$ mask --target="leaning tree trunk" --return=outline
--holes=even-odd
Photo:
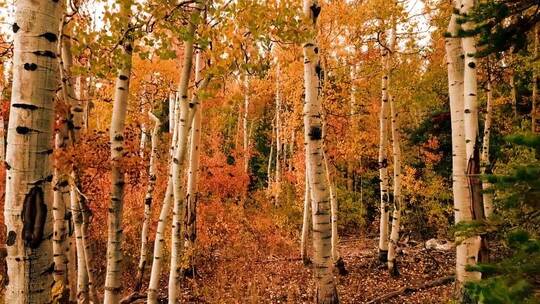
[[[111,150],[111,179],[112,187],[108,218],[107,266],[105,282],[105,291],[104,304],[114,304],[119,302],[122,288],[121,275],[123,254],[121,246],[123,237],[122,220],[124,192],[124,170],[122,162],[124,155],[124,127],[126,115],[129,92],[129,84],[131,73],[132,47],[132,41],[129,37],[123,44],[122,65],[118,73],[118,77],[116,83],[110,132]]]
[[[491,169],[489,149],[490,145],[491,126],[492,116],[492,78],[489,63],[488,61],[487,84],[486,94],[487,96],[486,109],[484,123],[483,141],[482,145],[481,166],[481,171],[483,175],[491,174]],[[491,183],[485,179],[484,179],[482,183],[483,195],[482,194],[483,200],[485,217],[489,217],[493,212],[493,194],[491,191]]]
[[[54,269],[51,237],[53,225],[52,209],[53,195],[51,186],[52,178],[52,144],[54,125],[54,96],[59,83],[56,47],[59,26],[64,8],[63,1],[34,1],[20,0],[15,3],[15,21],[12,27],[14,33],[13,54],[13,81],[10,114],[7,138],[6,169],[6,186],[4,212],[4,218],[7,234],[6,240],[7,250],[6,260],[9,283],[6,288],[4,296],[4,303],[49,303],[51,298],[52,276]]]
[[[315,288],[316,292],[315,303],[339,303],[338,296],[333,274],[332,248],[331,237],[331,215],[329,185],[326,176],[326,170],[323,164],[323,142],[322,131],[323,123],[321,118],[322,112],[320,93],[322,77],[322,69],[319,58],[319,49],[317,45],[317,21],[321,8],[316,0],[304,0],[303,7],[306,28],[309,32],[310,36],[303,46],[304,62],[304,72],[305,100],[303,112],[304,120],[304,137],[308,162],[308,177],[311,190],[313,235],[313,271],[315,279]]]
[[[172,166],[173,150],[175,145],[177,128],[176,125],[173,129],[173,137],[171,145],[171,150],[170,154],[171,162],[169,165],[169,178],[166,191],[160,213],[156,233],[156,237],[154,241],[154,248],[152,260],[152,265],[149,284],[147,294],[148,292],[147,302],[150,304],[157,304],[160,278],[162,268],[165,239],[164,236],[166,227],[168,226],[168,222],[171,206],[171,202],[174,200],[172,178]]]
[[[184,40],[184,55],[180,81],[179,86],[179,106],[180,116],[178,120],[174,119],[178,129],[178,136],[172,164],[172,180],[174,199],[173,208],[171,258],[168,289],[169,304],[175,304],[178,298],[177,289],[179,284],[182,269],[183,237],[182,231],[184,215],[184,203],[186,189],[182,183],[181,175],[184,171],[187,148],[187,140],[191,123],[190,115],[192,112],[189,106],[188,98],[187,94],[192,65],[193,53],[194,48],[192,39]],[[193,37],[195,30],[195,25],[191,22],[189,26],[189,36]]]
[[[153,113],[149,112],[149,116],[154,122],[154,127],[152,131],[150,140],[151,142],[151,149],[149,159],[149,163],[148,172],[149,176],[148,180],[148,184],[144,201],[144,218],[141,233],[141,245],[139,261],[136,278],[136,282],[134,290],[135,293],[139,292],[141,288],[148,257],[148,234],[151,218],[151,206],[152,208],[154,190],[157,177],[156,174],[156,159],[157,155],[159,130],[161,122]]]
[[[389,189],[388,162],[387,156],[388,136],[388,116],[389,108],[388,83],[390,66],[389,59],[389,51],[385,48],[381,52],[382,58],[383,73],[381,83],[382,92],[380,113],[379,120],[379,149],[378,160],[380,184],[380,224],[379,243],[378,247],[379,251],[379,259],[382,263],[387,261],[388,247],[389,208],[389,200],[390,202]]]

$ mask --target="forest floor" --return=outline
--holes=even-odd
[[[201,265],[195,278],[187,278],[183,288],[183,302],[188,303],[312,303],[314,291],[313,277],[310,267],[304,266],[299,256],[298,241],[288,239],[280,241],[275,240],[284,239],[277,228],[273,233],[274,241],[268,242],[268,235],[257,235],[258,229],[249,229],[253,239],[249,248],[229,244],[226,249],[220,246],[211,246],[206,248],[204,256],[197,264]],[[454,251],[439,251],[426,249],[423,242],[415,242],[411,240],[401,245],[398,257],[399,276],[394,278],[378,260],[376,237],[345,237],[340,240],[339,251],[345,263],[348,275],[339,275],[336,270],[337,287],[341,303],[367,303],[381,296],[407,286],[417,286],[451,276],[454,270]],[[415,291],[406,292],[397,296],[373,303],[447,303],[451,298],[453,287],[453,281],[448,279],[445,283]],[[249,226],[258,225],[253,220],[243,224]],[[269,234],[266,228],[263,234]],[[236,231],[241,235],[243,231]],[[222,240],[226,239],[226,232]]]

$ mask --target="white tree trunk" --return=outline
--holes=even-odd
[[[486,93],[487,97],[485,117],[484,124],[484,133],[482,146],[481,165],[481,171],[483,175],[490,174],[491,169],[489,149],[490,145],[491,124],[492,116],[492,78],[490,68],[488,65],[487,86]],[[483,197],[484,211],[485,217],[489,217],[493,212],[493,193],[488,191],[483,193]],[[484,179],[482,185],[482,189],[485,191],[490,189],[492,185],[488,181]]]
[[[330,201],[331,209],[331,240],[332,248],[331,252],[334,263],[337,263],[340,259],[338,248],[337,249],[339,240],[337,223],[338,217],[338,205],[334,188],[334,185],[331,179],[329,169],[327,157],[325,152],[323,149],[323,157],[326,174],[326,178],[329,186]]]
[[[10,114],[7,138],[6,169],[6,188],[4,210],[4,222],[6,226],[7,264],[7,274],[9,281],[4,296],[4,303],[50,303],[54,267],[51,236],[53,232],[53,221],[52,210],[53,194],[51,186],[53,170],[51,161],[54,118],[54,94],[59,84],[58,69],[56,58],[56,45],[60,20],[64,9],[63,2],[22,0],[15,2],[15,21],[12,27],[14,33],[13,56],[13,81]]]
[[[387,262],[388,246],[389,210],[390,210],[389,201],[390,203],[387,149],[388,143],[388,118],[389,106],[388,85],[390,65],[389,57],[390,55],[387,49],[385,47],[381,53],[382,57],[381,60],[383,69],[383,73],[381,81],[381,87],[382,91],[381,98],[381,104],[379,120],[379,149],[378,160],[380,184],[380,215],[379,252],[379,260],[382,262]]]
[[[311,261],[309,258],[307,251],[307,244],[309,233],[310,216],[311,210],[310,208],[311,202],[310,198],[311,192],[309,184],[307,164],[306,162],[305,185],[305,190],[303,212],[303,217],[301,239],[301,257],[304,265],[310,265]]]
[[[131,73],[132,47],[132,41],[128,39],[122,46],[123,47],[122,66],[119,71],[116,83],[110,131],[111,151],[111,179],[112,187],[108,218],[107,266],[105,282],[105,291],[104,304],[115,304],[119,302],[122,288],[121,276],[122,272],[122,261],[123,257],[121,245],[123,236],[122,222],[124,191],[124,169],[122,166],[122,160],[124,156],[124,127],[127,109],[129,90],[129,84]]]
[[[463,57],[465,51],[462,47],[460,39],[458,35],[460,29],[457,20],[459,16],[457,13],[461,7],[461,0],[455,0],[454,3],[453,13],[448,28],[448,36],[445,41],[447,59],[449,92],[451,117],[452,137],[452,154],[453,188],[455,219],[456,223],[472,219],[469,189],[466,176],[467,164],[467,159],[465,135],[464,78],[465,61]],[[456,236],[456,241],[461,241],[456,247],[456,274],[457,282],[456,287],[459,294],[464,282],[471,280],[474,274],[466,272],[464,267],[470,262],[468,258],[477,256],[471,249],[474,239],[458,239]]]
[[[332,247],[331,238],[331,212],[329,187],[326,175],[326,170],[323,164],[323,142],[322,131],[323,123],[321,118],[322,108],[320,95],[322,76],[322,69],[319,58],[319,49],[316,42],[317,36],[317,29],[316,24],[321,8],[317,1],[309,0],[304,0],[303,7],[306,25],[309,25],[310,37],[303,46],[304,62],[304,72],[305,100],[303,112],[304,120],[304,137],[308,162],[308,172],[309,184],[311,189],[313,236],[313,269],[315,280],[316,293],[315,298],[315,303],[339,303],[338,296],[333,275]]]
[[[282,144],[281,137],[282,139],[281,122],[281,100],[280,77],[280,66],[278,60],[276,71],[276,94],[275,98],[276,102],[275,114],[276,126],[276,151],[275,174],[275,181],[278,187],[280,188],[281,178],[281,174],[282,148]],[[279,195],[280,189],[279,188],[276,195],[276,200],[275,202],[277,206],[279,203]]]
[[[66,221],[68,210],[68,205],[70,201],[70,192],[68,171],[60,169],[66,166],[58,160],[55,160],[54,179],[53,216],[54,220],[53,233],[53,252],[55,269],[54,274],[54,280],[60,284],[61,288],[59,301],[65,301],[69,295],[70,291],[70,287],[67,267],[69,250],[67,241],[68,239]],[[61,96],[62,100],[66,105],[71,106],[74,102],[74,91],[68,74],[71,68],[72,62],[69,38],[64,38],[62,34],[58,42],[57,52],[62,55],[58,57],[61,82]],[[64,112],[58,127],[58,131],[55,137],[55,149],[64,150],[71,144],[68,127],[71,116],[69,112]],[[59,27],[59,32],[63,32],[63,23]]]
[[[168,290],[169,304],[176,304],[178,297],[177,290],[180,281],[182,264],[181,263],[183,248],[183,236],[182,231],[184,215],[184,203],[186,188],[182,183],[181,175],[183,174],[185,166],[185,160],[187,152],[187,141],[191,122],[190,115],[192,112],[189,107],[189,103],[187,94],[192,65],[193,52],[194,48],[192,39],[184,41],[184,56],[179,87],[179,99],[180,115],[179,119],[174,119],[178,129],[178,136],[172,164],[172,179],[174,199],[173,209],[172,232],[171,258]],[[193,36],[195,29],[194,23],[190,23],[189,28],[190,36]]]
[[[209,82],[208,77],[201,81],[202,61],[200,50],[196,51],[195,66],[195,74],[196,92],[193,94],[190,108],[194,111],[191,129],[191,139],[189,155],[189,161],[187,182],[186,209],[184,223],[184,240],[189,262],[189,267],[194,267],[193,263],[193,259],[195,252],[195,243],[197,236],[196,224],[198,197],[198,180],[200,157],[200,149],[202,118],[202,106],[198,95],[200,90],[204,90]]]
[[[391,121],[393,156],[393,163],[394,167],[393,182],[394,189],[393,190],[393,202],[394,208],[392,216],[392,224],[389,243],[388,258],[388,268],[390,273],[396,275],[399,273],[396,264],[396,249],[399,238],[399,234],[401,215],[403,206],[401,192],[401,155],[399,127],[398,114],[393,96],[390,96]]]
[[[268,190],[271,190],[273,178],[272,180],[272,165],[274,149],[275,126],[275,119],[273,119],[272,124],[272,130],[270,147],[270,151],[268,160],[267,173],[267,186]]]
[[[397,275],[399,274],[396,264],[396,249],[399,238],[399,233],[402,207],[401,184],[401,151],[400,144],[399,123],[398,112],[393,95],[389,92],[391,84],[390,79],[390,70],[393,63],[393,53],[396,47],[396,23],[393,16],[391,34],[389,44],[389,48],[390,48],[387,60],[388,64],[387,77],[387,97],[389,98],[390,106],[391,128],[391,136],[393,159],[393,207],[391,231],[389,240],[388,249],[387,263],[390,274]]]
[[[154,190],[157,177],[156,159],[158,151],[158,147],[159,137],[158,139],[160,124],[161,124],[159,120],[153,113],[149,112],[150,119],[154,122],[154,127],[151,136],[151,149],[149,159],[149,163],[148,172],[149,176],[147,188],[144,201],[144,218],[141,233],[141,246],[135,286],[134,292],[140,292],[148,258],[148,234],[151,218],[151,206],[152,208]]]
[[[248,121],[248,117],[250,100],[249,93],[250,95],[249,88],[249,77],[247,73],[244,77],[244,86],[245,90],[244,97],[244,101],[243,124],[243,138],[244,160],[244,173],[249,174],[250,153],[249,148],[249,138]]]
[[[163,255],[163,249],[165,242],[164,233],[165,235],[165,229],[168,225],[169,214],[171,207],[171,203],[174,199],[172,181],[172,168],[170,168],[169,179],[166,192],[164,198],[163,204],[161,209],[156,232],[156,237],[154,241],[154,248],[152,261],[152,265],[149,284],[147,292],[148,292],[148,296],[147,300],[149,304],[157,304],[159,284],[164,256]],[[176,133],[176,128],[173,128],[173,133]],[[175,141],[174,139],[173,139],[173,146]],[[170,167],[172,167],[171,163]]]
[[[175,123],[175,119],[174,121],[175,115],[174,117],[175,109],[175,102],[176,100],[175,95],[172,91],[169,95],[168,105],[169,107],[169,133],[172,134],[174,129]]]

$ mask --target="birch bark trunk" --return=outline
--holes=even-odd
[[[65,163],[55,159],[54,173],[53,219],[54,217],[53,236],[53,257],[55,268],[53,278],[59,284],[61,289],[59,301],[64,301],[69,297],[70,291],[70,287],[67,267],[69,250],[67,243],[68,237],[66,223],[66,219],[70,219],[68,208],[70,200],[70,193],[68,169]],[[63,33],[58,41],[57,53],[62,55],[58,57],[61,83],[61,97],[63,102],[67,105],[73,105],[74,91],[69,76],[65,75],[70,71],[72,63],[69,38],[65,39]],[[71,144],[68,127],[71,117],[70,112],[64,111],[59,118],[58,130],[55,137],[55,149],[60,150],[64,150]],[[59,29],[59,33],[63,32],[63,25],[64,23],[63,18]]]
[[[267,173],[267,190],[270,191],[272,186],[272,165],[274,149],[275,126],[275,117],[272,122],[272,131],[271,136],[270,151],[268,160]]]
[[[457,223],[468,220],[472,218],[470,202],[471,200],[466,176],[467,166],[467,159],[465,125],[465,87],[464,83],[465,79],[465,64],[464,55],[467,51],[462,47],[461,40],[458,36],[460,30],[460,26],[457,21],[462,4],[460,0],[453,1],[453,11],[448,28],[447,37],[445,41],[445,45],[447,57],[448,77],[451,117],[452,139],[453,195],[454,199],[455,221]],[[470,262],[468,257],[476,255],[471,250],[471,239],[465,239],[456,237],[456,241],[460,241],[456,247],[456,290],[457,294],[461,293],[463,283],[470,280],[474,273],[466,273],[465,266]]]
[[[140,291],[142,284],[148,258],[148,234],[151,218],[151,206],[152,208],[154,190],[157,177],[156,174],[156,160],[159,140],[158,137],[161,122],[153,113],[149,112],[150,119],[154,122],[154,126],[152,130],[151,139],[151,146],[148,171],[149,175],[148,184],[144,201],[144,218],[141,233],[141,246],[135,286],[134,291],[136,293]]]
[[[400,144],[399,121],[398,112],[393,95],[389,92],[391,83],[390,80],[390,69],[393,63],[393,53],[396,47],[396,24],[395,19],[392,22],[392,30],[389,44],[390,48],[387,60],[388,60],[388,65],[387,94],[390,104],[391,130],[393,161],[393,207],[391,230],[388,247],[388,270],[393,275],[398,275],[399,273],[396,263],[396,249],[399,238],[399,232],[402,208],[401,183],[401,151]]]
[[[58,39],[58,30],[64,8],[63,2],[22,0],[15,2],[15,18],[12,28],[14,33],[13,54],[13,80],[9,123],[7,133],[6,172],[6,188],[4,210],[4,217],[7,235],[6,239],[7,253],[6,259],[8,283],[3,300],[7,303],[18,303],[22,304],[50,302],[52,275],[54,268],[51,236],[53,232],[53,221],[52,210],[53,194],[51,186],[53,172],[51,156],[53,149],[52,143],[54,127],[54,94],[59,84],[58,65],[56,59],[56,43]]]
[[[484,126],[481,161],[481,171],[483,175],[491,174],[490,153],[489,155],[490,141],[491,130],[492,110],[492,77],[490,69],[489,63],[488,61],[487,84],[486,94],[487,98]],[[484,213],[486,218],[490,216],[493,212],[493,193],[489,191],[492,185],[488,181],[484,179],[482,184],[483,194]]]
[[[174,200],[173,207],[171,258],[168,289],[169,304],[175,304],[178,298],[177,289],[179,284],[181,273],[181,262],[183,249],[183,235],[182,231],[184,215],[184,203],[186,189],[182,184],[181,176],[184,172],[187,147],[187,142],[189,131],[191,124],[189,103],[187,94],[192,65],[193,51],[193,39],[184,40],[184,55],[179,87],[179,119],[174,119],[178,129],[178,136],[172,164],[172,179]],[[191,21],[188,30],[189,36],[193,38],[195,31],[195,26]]]
[[[389,243],[388,258],[388,269],[391,274],[398,275],[399,273],[396,263],[396,249],[399,238],[399,233],[402,209],[403,208],[401,192],[401,155],[399,127],[398,114],[393,96],[391,96],[390,99],[391,120],[392,138],[393,156],[394,172],[393,179],[394,191],[393,200],[394,208],[392,216],[392,225]]]
[[[248,120],[249,106],[250,102],[249,93],[250,95],[249,88],[249,77],[246,72],[246,74],[244,77],[244,86],[245,90],[244,103],[244,111],[242,120],[243,122],[243,138],[244,160],[244,173],[249,174],[250,153],[249,148],[249,139]]]
[[[382,59],[383,73],[381,81],[381,104],[379,120],[379,151],[378,160],[380,184],[380,197],[381,201],[380,206],[380,216],[379,253],[379,259],[382,263],[387,262],[388,248],[388,236],[390,203],[387,149],[388,143],[388,126],[389,98],[388,94],[389,64],[389,52],[385,47],[381,53]]]
[[[326,177],[326,170],[323,164],[323,123],[321,118],[322,112],[320,93],[323,73],[319,57],[319,49],[317,45],[317,19],[320,13],[321,7],[316,0],[304,0],[303,7],[306,28],[310,33],[310,38],[303,44],[304,65],[305,102],[303,111],[304,121],[304,138],[308,163],[308,177],[311,190],[313,235],[313,267],[316,289],[315,302],[319,304],[326,303],[339,303],[337,291],[333,275],[333,269],[331,235],[331,212],[329,186]]]
[[[129,92],[129,84],[131,73],[132,49],[132,40],[129,38],[122,43],[123,52],[122,57],[122,65],[118,72],[118,76],[116,83],[110,132],[111,150],[111,179],[112,187],[108,218],[107,266],[105,282],[105,291],[104,304],[114,304],[119,302],[122,288],[121,280],[122,264],[123,255],[121,245],[123,236],[122,221],[124,190],[124,169],[122,166],[122,160],[124,156],[124,127],[126,115]]]
[[[187,183],[186,208],[184,222],[184,240],[189,264],[188,266],[192,271],[193,276],[195,273],[193,259],[195,255],[195,244],[197,236],[196,224],[198,197],[198,180],[200,157],[200,149],[202,121],[202,106],[199,97],[200,91],[205,89],[209,81],[208,77],[201,81],[202,65],[201,51],[197,49],[195,61],[195,82],[196,90],[193,94],[191,102],[189,106],[194,111],[191,129],[191,137]]]
[[[311,211],[310,207],[311,203],[310,197],[311,193],[309,182],[307,164],[306,162],[305,186],[305,191],[303,211],[303,219],[301,239],[301,257],[304,265],[306,266],[311,264],[311,261],[308,255],[307,248],[307,244],[309,233],[309,229],[310,219],[309,221]]]

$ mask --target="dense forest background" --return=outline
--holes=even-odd
[[[540,210],[540,111],[538,93],[538,1],[471,1],[470,11],[460,13],[458,5],[469,1],[53,1],[58,9],[41,1],[2,2],[3,34],[0,36],[0,135],[3,169],[0,171],[1,200],[6,215],[1,218],[0,240],[7,245],[0,252],[6,259],[0,267],[3,295],[15,279],[6,270],[13,263],[11,245],[20,238],[12,234],[12,213],[24,222],[30,184],[13,184],[8,177],[17,155],[48,154],[37,149],[42,144],[50,149],[48,158],[23,158],[26,170],[44,170],[50,174],[50,194],[41,202],[49,206],[50,236],[45,233],[35,246],[21,244],[30,258],[41,248],[41,239],[63,243],[66,267],[59,271],[57,262],[49,273],[53,301],[124,303],[146,300],[153,289],[156,299],[171,300],[168,270],[179,267],[176,298],[185,303],[327,303],[317,291],[323,290],[318,273],[318,231],[310,222],[319,221],[308,213],[313,185],[327,184],[328,200],[337,203],[328,220],[336,225],[332,230],[333,284],[342,303],[444,303],[450,301],[483,303],[539,303],[540,242],[538,240]],[[483,185],[477,193],[483,203],[482,218],[463,219],[457,226],[454,177],[449,43],[473,38],[475,54],[460,53],[468,62],[473,58],[477,119],[476,170],[465,173],[471,182]],[[310,161],[308,139],[314,140],[314,130],[304,124],[309,93],[306,71],[313,43],[317,60],[321,162]],[[482,274],[482,280],[456,278],[456,247],[472,237],[482,238],[478,263],[468,263],[467,270]],[[17,141],[9,133],[24,135],[18,123],[49,116],[52,133]],[[120,284],[107,285],[112,224],[117,225]],[[381,209],[392,213],[385,223],[392,250],[395,251],[390,272],[381,256]],[[52,114],[28,114],[28,107],[16,105],[28,98],[29,104],[48,99],[50,108],[39,106]],[[321,179],[306,187],[309,164],[317,164]],[[389,203],[381,207],[382,168],[386,170]],[[159,242],[162,274],[152,280],[157,246]],[[64,201],[61,217],[53,212],[53,192]],[[38,30],[55,31],[54,37],[32,33],[32,21]],[[54,21],[41,21],[39,7],[54,16]],[[390,237],[392,222],[399,228],[394,242]],[[46,303],[31,296],[20,303]],[[58,224],[65,235],[61,241],[56,241]],[[38,65],[33,68],[27,61],[36,56]],[[453,33],[448,25],[453,23],[461,28]],[[37,85],[29,80],[52,79]],[[41,76],[23,74],[36,70]]]

